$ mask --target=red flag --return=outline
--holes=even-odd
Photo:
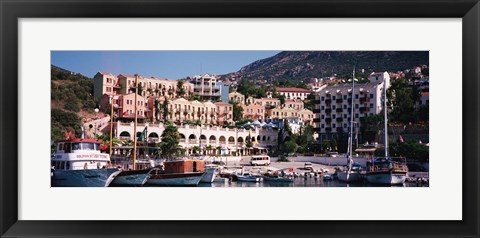
[[[128,111],[125,111],[125,113],[124,111],[122,115],[128,115]]]
[[[404,140],[403,138],[400,134],[399,138],[400,142],[402,142],[403,144]]]
[[[72,137],[72,131],[68,131],[65,135],[67,141],[68,140]]]
[[[108,148],[107,144],[104,144],[101,150],[104,151]]]

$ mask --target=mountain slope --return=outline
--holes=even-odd
[[[354,64],[358,70],[365,69],[365,72],[378,71],[398,71],[408,69],[416,66],[429,64],[429,51],[283,51],[276,55],[268,58],[256,61],[242,68],[237,72],[232,73],[221,76],[224,79],[230,78],[243,79],[263,79],[269,81],[283,79],[304,80],[329,76],[336,74],[341,76],[351,74]]]

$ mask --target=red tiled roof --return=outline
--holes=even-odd
[[[222,102],[218,102],[214,103],[215,105],[220,106],[231,106],[233,105],[228,103]]]
[[[294,92],[307,93],[311,93],[311,91],[306,89],[300,88],[277,88],[277,91],[280,92]]]

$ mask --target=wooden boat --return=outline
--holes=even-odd
[[[164,163],[164,170],[156,169],[151,172],[151,177],[147,180],[147,184],[153,185],[174,186],[196,186],[201,180],[205,173],[204,161],[200,160],[184,159],[186,160],[166,161]]]
[[[51,159],[51,187],[107,187],[121,171],[116,168],[108,168],[110,160],[109,154],[101,153],[100,148],[101,140],[91,139],[83,139],[75,138],[67,140],[54,142],[56,143],[56,153]]]

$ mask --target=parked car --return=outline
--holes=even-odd
[[[312,163],[308,162],[304,164],[304,169],[311,170],[313,169],[313,167]]]

